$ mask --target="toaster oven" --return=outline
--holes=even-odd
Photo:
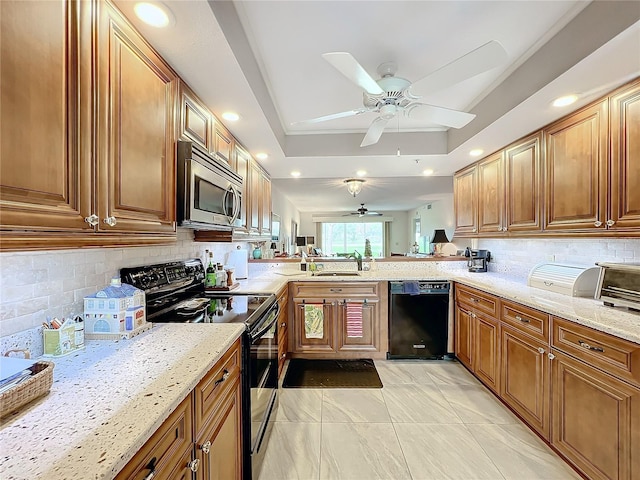
[[[606,263],[603,262],[595,264],[600,267],[600,271],[595,298],[602,300],[605,305],[610,306],[620,306],[640,311],[640,263],[626,263],[622,264]]]

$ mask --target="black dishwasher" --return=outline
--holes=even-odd
[[[447,359],[453,357],[447,352],[449,329],[449,305],[450,283],[446,281],[395,281],[389,282],[389,351],[387,355],[387,359]]]

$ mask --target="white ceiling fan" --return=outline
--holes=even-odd
[[[350,212],[349,214],[343,215],[344,216],[357,215],[358,217],[362,217],[366,215],[369,216],[382,216],[382,213],[374,212],[375,211],[370,211],[366,208],[364,203],[361,203],[359,208],[354,212]]]
[[[490,41],[413,83],[406,79],[394,76],[398,66],[393,62],[385,62],[378,66],[377,71],[381,78],[375,81],[350,53],[344,52],[324,53],[323,57],[342,74],[363,89],[363,108],[327,115],[294,123],[315,123],[373,112],[380,114],[372,122],[360,146],[364,147],[377,143],[389,121],[401,113],[412,118],[419,118],[448,127],[461,128],[475,118],[474,114],[431,105],[419,102],[420,93],[431,93],[450,86],[500,65],[507,59],[506,50],[496,41]]]

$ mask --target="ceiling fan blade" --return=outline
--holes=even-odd
[[[457,129],[464,127],[476,117],[477,115],[461,111],[425,104],[414,102],[405,110],[408,117],[421,119]]]
[[[361,147],[372,145],[377,143],[390,119],[389,118],[377,117],[371,124],[360,146]]]
[[[457,83],[489,70],[503,63],[507,60],[507,53],[500,43],[496,41],[491,41],[451,62],[425,77],[413,83],[410,88],[411,92],[416,95],[422,95],[443,89]]]
[[[291,123],[291,125],[304,124],[313,123],[317,123],[325,121],[354,116],[372,111],[371,109],[361,108],[348,111],[331,114],[315,118],[299,121]]]
[[[321,55],[335,68],[354,83],[358,85],[367,92],[373,95],[378,95],[384,93],[382,89],[376,82],[357,61],[352,55],[346,52],[332,52]]]

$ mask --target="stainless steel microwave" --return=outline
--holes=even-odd
[[[187,141],[177,141],[177,209],[178,225],[197,229],[232,230],[234,226],[240,226],[240,215],[242,206],[243,188],[243,178],[232,170],[228,165],[211,156],[199,146]]]

